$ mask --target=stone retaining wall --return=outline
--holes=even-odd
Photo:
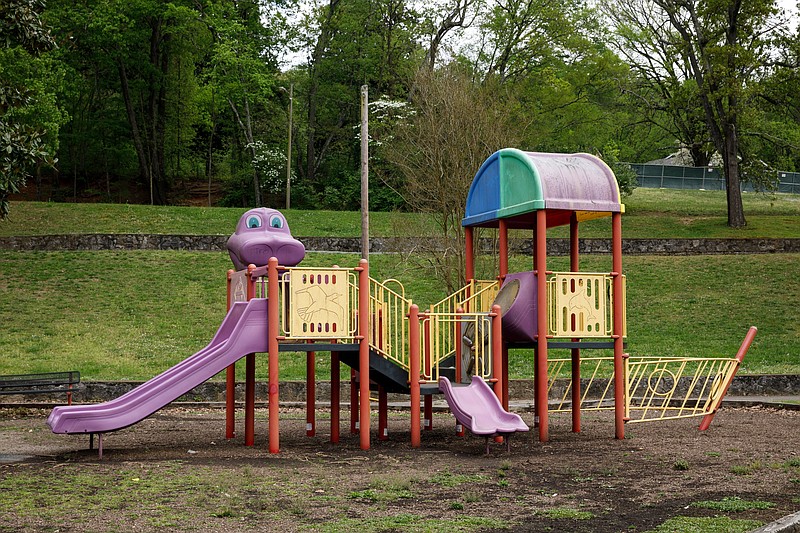
[[[728,396],[790,396],[800,394],[800,375],[737,375],[728,392]],[[108,401],[126,393],[143,383],[138,381],[117,381],[111,382],[85,381],[73,395],[75,403]],[[205,382],[177,400],[187,402],[225,402],[225,382],[213,380]],[[305,383],[301,381],[283,381],[280,385],[280,402],[305,402]],[[523,401],[532,401],[534,395],[533,380],[511,380],[509,384],[509,395],[512,400]],[[327,381],[318,381],[316,385],[316,398],[318,402],[327,402],[330,398],[331,384]],[[551,398],[561,397],[568,384],[568,379],[557,380],[551,392]],[[268,396],[266,382],[256,382],[256,399],[263,402]],[[27,396],[26,400],[45,399],[60,402],[65,402],[65,394]],[[340,394],[343,408],[350,401],[349,382],[342,381]],[[236,395],[237,401],[244,401],[244,383],[237,383]],[[390,401],[408,401],[408,395],[390,394]],[[2,400],[16,401],[10,395]]]
[[[136,234],[82,234],[78,235],[57,235],[0,237],[0,250],[39,251],[152,250],[219,251],[226,251],[227,235],[158,235]],[[623,255],[667,255],[800,253],[800,239],[623,239]],[[377,237],[371,239],[370,249],[372,253],[412,252],[416,250],[432,251],[446,249],[445,243],[429,239]],[[346,237],[299,237],[308,251],[356,253],[360,251],[360,239]],[[611,254],[611,239],[581,239],[580,252],[584,254]],[[564,256],[569,254],[569,239],[548,239],[548,254],[554,256]],[[510,243],[511,252],[531,255],[532,240],[512,239]],[[493,248],[493,241],[482,238],[478,245],[480,250],[489,254]]]

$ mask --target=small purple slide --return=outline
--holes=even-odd
[[[498,435],[507,437],[516,432],[528,432],[529,428],[519,415],[504,410],[499,400],[487,383],[480,376],[473,376],[469,386],[453,386],[446,377],[440,377],[439,388],[443,393],[450,408],[457,421],[470,430],[473,434],[488,437]]]
[[[267,299],[255,299],[248,302],[235,302],[211,342],[203,349],[175,366],[116,399],[100,404],[63,406],[55,407],[46,421],[54,433],[102,433],[121,429],[137,423],[209,379],[249,353],[267,352]]]

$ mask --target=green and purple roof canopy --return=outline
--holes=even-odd
[[[576,213],[579,221],[608,216],[615,212],[624,212],[616,179],[611,169],[600,158],[587,154],[564,154],[525,152],[511,148],[506,148],[493,153],[483,164],[473,180],[467,199],[465,216],[461,226],[497,227],[499,219],[505,219],[510,228],[532,228],[536,210],[547,210],[547,226],[551,227],[569,223],[571,213]]]

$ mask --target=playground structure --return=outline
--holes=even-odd
[[[226,437],[235,437],[234,362],[245,358],[245,445],[255,443],[255,353],[268,353],[269,452],[279,453],[279,369],[281,352],[306,352],[307,435],[315,436],[316,358],[319,352],[331,353],[331,442],[340,441],[341,363],[351,367],[350,430],[358,433],[361,449],[370,448],[370,389],[378,392],[378,439],[388,438],[388,392],[410,395],[412,447],[421,446],[421,431],[432,427],[432,397],[443,391],[462,432],[465,424],[474,434],[503,437],[529,428],[508,411],[508,349],[534,350],[534,423],[541,441],[549,440],[549,412],[571,411],[573,431],[580,431],[581,413],[587,410],[613,410],[616,438],[624,438],[625,423],[701,416],[701,430],[709,426],[756,332],[752,327],[735,358],[631,358],[624,353],[626,332],[625,281],[622,271],[621,215],[624,211],[613,172],[600,160],[587,154],[543,154],[504,149],[490,156],[477,173],[470,188],[463,221],[466,237],[466,286],[423,311],[409,299],[398,280],[372,280],[366,260],[354,268],[312,268],[296,266],[303,256],[281,213],[261,208],[245,213],[229,243],[233,263],[240,268],[256,254],[261,264],[228,271],[228,314],[208,347],[116,400],[97,405],[57,407],[47,420],[53,432],[98,434],[102,453],[102,434],[136,423],[227,368]],[[579,272],[578,229],[580,221],[610,216],[613,248],[609,272]],[[475,280],[475,229],[496,228],[499,244],[497,280]],[[547,271],[547,228],[570,225],[570,272]],[[530,272],[509,273],[508,230],[531,230],[533,262]],[[557,377],[570,375],[569,385],[554,399]],[[612,350],[613,356],[585,357],[586,350]],[[555,350],[568,350],[569,357],[548,357]],[[498,401],[486,399],[487,382]]]

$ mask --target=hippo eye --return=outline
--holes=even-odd
[[[258,228],[262,226],[262,222],[261,218],[255,215],[252,215],[247,218],[246,223],[247,228],[251,229],[256,228]]]
[[[280,216],[276,215],[273,215],[270,219],[270,226],[273,228],[279,229],[283,228],[284,224],[283,220]]]

